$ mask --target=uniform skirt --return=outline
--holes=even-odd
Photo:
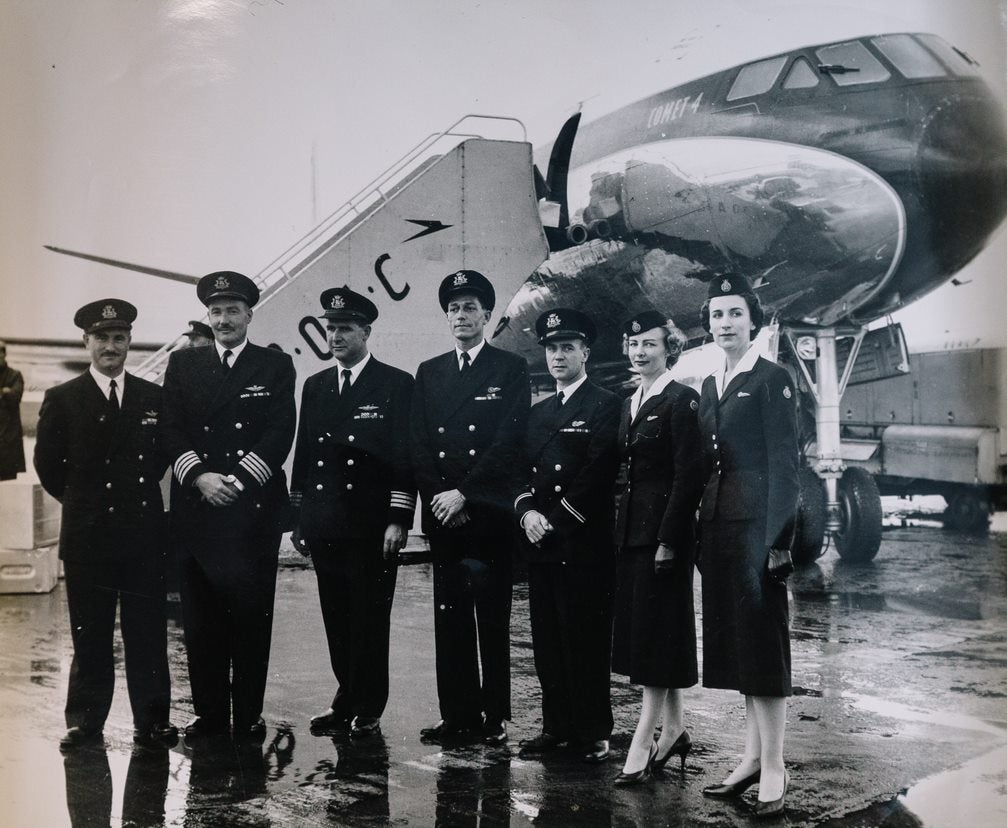
[[[788,599],[786,585],[770,579],[766,566],[768,551],[764,543],[765,528],[761,520],[715,521],[701,523],[701,532],[699,568],[702,576],[703,687],[737,690],[746,695],[761,696],[788,696],[792,694]]]
[[[633,684],[669,688],[692,687],[698,680],[697,657],[693,592],[693,566],[691,558],[676,561],[672,572],[657,575],[654,570],[655,546],[622,548],[617,555],[617,564],[612,667],[613,672],[627,676]]]

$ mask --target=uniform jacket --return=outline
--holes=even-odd
[[[465,374],[460,374],[455,350],[422,363],[417,372],[411,421],[411,452],[416,482],[424,500],[423,528],[426,533],[450,532],[456,535],[495,535],[512,530],[515,478],[530,405],[530,388],[526,360],[486,344]],[[465,497],[470,522],[459,529],[443,530],[428,506],[431,496],[457,487]]]
[[[624,484],[618,500],[615,539],[620,547],[654,546],[663,543],[684,554],[693,555],[695,547],[695,516],[702,487],[701,440],[698,427],[698,396],[694,390],[673,380],[659,393],[643,402],[635,418],[630,418],[630,399],[624,400],[619,431],[619,445],[626,464]]]
[[[304,538],[345,539],[381,538],[390,522],[411,528],[415,506],[415,490],[410,471],[408,429],[413,379],[408,373],[378,361],[373,356],[344,395],[339,395],[339,366],[310,376],[303,387],[298,430],[291,480],[292,500],[298,511],[297,522]]]
[[[164,413],[161,432],[163,446],[174,467],[171,508],[183,531],[204,534],[231,535],[238,532],[248,536],[287,521],[288,496],[283,465],[293,442],[296,423],[294,396],[295,373],[290,356],[249,342],[231,369],[225,373],[214,347],[181,349],[171,353],[164,381]],[[215,508],[206,503],[193,483],[204,471],[233,475],[245,486],[235,505]]]
[[[122,408],[116,413],[88,371],[76,378],[47,390],[40,410],[34,464],[44,489],[63,504],[59,554],[67,561],[106,562],[161,553],[165,520],[160,484],[168,461],[157,445],[158,427],[162,411],[162,388],[126,373],[124,378]]]
[[[708,479],[703,495],[700,513],[701,521],[766,518],[765,547],[790,548],[799,492],[795,402],[790,377],[785,369],[760,357],[751,371],[733,377],[718,402],[715,377],[708,377],[702,386],[700,417],[704,443],[705,469]]]
[[[520,487],[514,505],[518,521],[531,510],[541,512],[555,529],[536,547],[521,532],[529,561],[592,562],[612,554],[613,488],[618,467],[617,435],[620,409],[620,398],[587,380],[562,406],[553,395],[531,407],[525,447],[524,485]]]
[[[11,389],[10,393],[0,396],[0,476],[8,476],[25,471],[25,463],[22,427],[20,416],[20,403],[24,388],[23,378],[20,372],[5,365],[0,371],[0,387]]]

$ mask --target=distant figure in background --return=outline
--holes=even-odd
[[[6,343],[0,340],[0,480],[11,480],[26,469],[19,407],[24,385],[21,373],[8,365],[6,359]]]
[[[379,361],[369,353],[368,341],[378,310],[372,301],[345,287],[326,290],[320,296],[328,344],[337,364],[308,378],[304,385],[291,480],[291,497],[295,514],[293,543],[313,559],[331,664],[338,686],[328,709],[311,720],[311,732],[317,734],[348,730],[355,737],[377,734],[387,701],[390,619],[397,574],[397,554],[405,545],[413,520],[416,498],[409,463],[409,419],[413,378],[405,372]]]
[[[164,414],[160,433],[174,472],[171,499],[173,525],[178,528],[180,586],[189,675],[196,718],[184,729],[187,741],[227,733],[233,715],[233,737],[240,741],[263,741],[267,729],[261,716],[267,677],[279,543],[289,516],[289,502],[283,465],[293,442],[296,420],[294,396],[295,372],[290,356],[248,341],[247,332],[260,291],[251,279],[231,270],[207,274],[197,283],[196,294],[207,308],[216,343],[212,347],[175,349],[170,356],[164,379]]]
[[[68,730],[59,745],[63,751],[100,741],[112,700],[115,680],[113,638],[118,604],[128,691],[134,719],[134,742],[148,748],[168,748],[177,741],[177,729],[169,723],[170,687],[167,654],[164,542],[165,522],[160,481],[168,462],[156,443],[163,395],[159,386],[124,372],[136,307],[119,299],[105,299],[85,305],[75,314],[74,323],[84,331],[84,344],[91,357],[91,367],[77,378],[47,390],[40,410],[34,464],[44,489],[63,504],[59,551],[64,564],[67,601],[74,649],[65,713]]]
[[[182,335],[190,339],[186,347],[201,347],[210,345],[214,342],[213,331],[207,324],[199,321],[192,320],[188,323],[191,328]]]
[[[701,446],[698,425],[698,395],[690,388],[674,381],[669,370],[677,361],[687,340],[665,313],[650,310],[640,313],[624,323],[624,348],[631,366],[642,378],[638,390],[624,403],[618,439],[626,466],[625,483],[619,497],[615,536],[618,547],[612,672],[628,676],[631,683],[643,686],[641,714],[622,770],[614,782],[622,787],[641,783],[677,755],[683,768],[693,742],[684,726],[682,689],[695,685],[698,677],[693,590],[693,575],[696,547],[695,516],[702,487]]]

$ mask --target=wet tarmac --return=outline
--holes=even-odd
[[[284,566],[279,575],[271,670],[264,713],[270,730],[263,746],[237,746],[228,741],[155,753],[131,750],[131,722],[121,669],[103,748],[87,748],[64,758],[56,745],[64,730],[62,711],[71,651],[63,586],[46,595],[0,596],[0,823],[5,826],[122,825],[244,826],[385,825],[605,825],[731,826],[748,823],[753,791],[737,802],[707,801],[699,791],[727,775],[742,749],[744,706],[739,694],[694,688],[686,692],[686,722],[696,744],[683,773],[669,771],[638,788],[613,788],[638,711],[639,691],[617,677],[613,683],[616,724],[613,759],[605,766],[586,766],[572,753],[551,754],[543,762],[518,759],[517,742],[539,732],[538,687],[533,669],[525,585],[516,585],[512,627],[514,719],[506,747],[424,745],[417,730],[436,721],[430,570],[426,565],[401,567],[393,615],[391,696],[379,738],[310,736],[307,719],[325,708],[333,692],[313,573],[302,566]],[[787,815],[773,824],[840,826],[1003,826],[1007,819],[1007,534],[978,538],[931,528],[886,529],[881,551],[873,564],[846,566],[833,551],[791,579],[795,695],[789,707],[786,755],[791,776]],[[183,725],[192,714],[178,617],[169,622],[170,655],[174,687],[173,719]]]

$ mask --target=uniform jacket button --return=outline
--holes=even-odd
[[[471,456],[475,456],[476,454],[476,450],[474,449],[470,449],[469,451],[469,455]]]
[[[143,483],[145,482],[145,478],[143,477],[139,477],[138,481],[139,483]]]
[[[476,426],[474,424],[470,424],[468,427],[468,429],[470,432],[474,432],[476,430]]]
[[[561,471],[562,469],[562,465],[560,464],[556,464],[554,468],[555,468],[556,471]]]
[[[354,434],[353,436],[352,434],[348,436],[348,440],[349,442],[353,442],[355,439]]]
[[[147,501],[142,501],[141,504],[142,507],[146,507],[148,505]]]
[[[352,483],[348,483],[346,486],[347,491],[348,490],[352,490],[353,489],[353,485]]]
[[[114,506],[110,506],[107,511],[110,514],[114,513],[115,509],[114,510]]]
[[[320,460],[316,462],[318,467],[323,467],[324,465],[324,461]]]
[[[437,428],[438,433],[443,434],[445,431],[444,427],[442,426]]]
[[[242,427],[242,423],[240,422],[236,422],[234,427],[236,428],[234,429],[241,429]]]
[[[320,443],[324,442],[324,437],[319,436],[318,441]]]
[[[536,490],[535,487],[531,487],[531,493],[534,494],[535,494]]]
[[[347,466],[353,466],[355,461],[351,458],[347,460]]]
[[[139,455],[138,456],[138,460],[142,461],[144,458],[145,457],[141,454]]]
[[[440,458],[444,458],[446,455],[444,451],[440,451],[438,454],[439,459]]]
[[[560,485],[556,485],[554,488],[555,492],[559,493],[560,492],[562,491],[562,487]]]
[[[110,482],[106,482],[105,487],[107,489],[111,489],[112,487],[112,483]]]
[[[320,490],[319,491],[323,490],[324,486],[320,483],[316,485],[316,490]]]
[[[537,467],[534,467],[533,465],[533,473],[537,473]]]
[[[243,457],[244,455],[244,451],[239,449],[238,451],[237,449],[236,455],[239,457]]]
[[[205,432],[209,432],[210,429],[209,426],[204,425],[203,429],[204,431]]]

